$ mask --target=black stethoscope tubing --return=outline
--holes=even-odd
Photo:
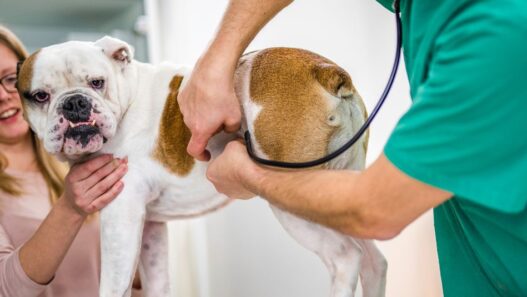
[[[394,6],[394,10],[396,19],[397,37],[397,45],[395,57],[390,76],[383,92],[378,102],[367,119],[354,136],[350,140],[337,150],[321,158],[315,160],[304,162],[287,162],[263,159],[255,155],[252,146],[250,134],[248,130],[245,132],[244,137],[248,153],[251,158],[258,163],[269,166],[285,168],[291,168],[295,169],[312,167],[320,165],[329,161],[335,158],[347,150],[360,139],[366,131],[384,103],[391,89],[396,76],[400,60],[402,43],[402,32],[400,16],[399,1],[395,1]]]

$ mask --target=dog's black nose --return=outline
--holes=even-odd
[[[65,118],[71,122],[85,122],[89,120],[92,107],[91,102],[84,96],[80,94],[75,94],[65,100],[62,107],[63,113]]]

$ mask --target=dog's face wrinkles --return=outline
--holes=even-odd
[[[124,67],[122,62],[116,60],[102,47],[98,43],[76,42],[69,42],[45,48],[36,53],[25,62],[21,68],[19,75],[19,91],[23,98],[27,118],[32,128],[43,142],[46,150],[64,159],[75,160],[87,154],[95,152],[101,149],[104,143],[115,135],[118,122],[123,115],[123,106],[129,106],[124,100],[129,101],[129,92],[120,91],[126,83]]]

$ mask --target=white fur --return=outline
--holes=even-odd
[[[197,215],[217,208],[227,202],[227,197],[217,193],[205,175],[207,163],[197,161],[189,174],[184,177],[173,175],[150,156],[159,134],[158,129],[170,81],[174,75],[188,76],[188,69],[167,64],[155,66],[134,61],[116,60],[113,51],[123,49],[123,42],[108,37],[94,43],[70,42],[42,49],[34,66],[32,90],[44,90],[51,94],[51,101],[44,104],[27,104],[30,123],[49,151],[63,158],[71,160],[83,160],[87,149],[96,154],[111,153],[118,157],[129,156],[129,170],[123,180],[125,185],[123,192],[101,212],[102,263],[100,297],[119,297],[130,296],[132,278],[139,262],[145,297],[160,297],[169,296],[168,288],[167,249],[166,231],[162,223],[175,218]],[[328,268],[332,281],[331,297],[349,297],[353,296],[360,273],[365,297],[382,297],[384,293],[386,264],[382,256],[371,241],[355,239],[272,207],[273,211],[286,230],[301,244],[319,255]],[[62,151],[62,142],[58,138],[68,125],[60,122],[59,106],[71,92],[87,95],[100,112],[96,123],[108,141],[101,148],[75,147],[69,152]],[[335,119],[345,128],[330,142],[330,148],[337,147],[350,137],[362,122],[363,117],[355,102],[328,95],[328,104],[334,108]],[[245,57],[246,61],[237,71],[237,91],[244,110],[244,129],[249,129],[255,136],[253,124],[261,109],[249,96],[250,71],[255,53]],[[364,167],[365,151],[361,143],[328,165],[332,168],[343,169],[360,169]],[[212,139],[208,147],[216,156],[231,137],[221,133]],[[103,77],[108,83],[104,90],[94,90],[87,86],[86,78]],[[255,138],[254,147],[257,154],[266,158]],[[127,48],[125,57],[132,54],[132,50]]]

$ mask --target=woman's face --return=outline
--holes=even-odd
[[[0,79],[2,83],[0,86],[0,144],[14,144],[22,140],[28,135],[29,129],[28,125],[23,116],[21,101],[17,92],[10,92],[9,87],[6,91],[6,85],[9,86],[13,78],[12,74],[16,74],[16,67],[18,59],[14,53],[7,47],[4,44],[0,43]]]

